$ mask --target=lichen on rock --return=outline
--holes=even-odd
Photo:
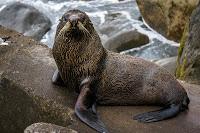
[[[198,6],[195,10],[194,10],[191,16],[188,26],[186,26],[184,34],[182,38],[181,44],[179,50],[179,56],[177,62],[176,76],[181,79],[184,80],[185,80],[191,83],[200,84],[200,44],[199,46],[200,38],[199,40],[200,32],[200,2]]]
[[[186,61],[186,59],[182,62],[180,59],[183,53],[184,47],[188,37],[189,32],[188,34],[189,30],[189,22],[188,22],[185,27],[182,38],[181,37],[180,45],[178,51],[177,65],[176,68],[176,77],[182,79],[184,79],[184,69]],[[184,56],[183,58],[185,58]]]

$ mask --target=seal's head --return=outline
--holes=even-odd
[[[92,33],[94,30],[93,25],[90,20],[87,14],[79,10],[77,10],[73,9],[75,10],[70,10],[64,14],[60,20],[60,22],[57,28],[56,36],[62,35],[63,37],[67,38],[71,37],[72,38],[79,39],[84,36],[88,36],[92,37]]]
[[[92,23],[89,18],[87,14],[79,10],[70,10],[64,14],[60,20],[60,23],[58,24],[55,38],[54,42],[53,49],[52,48],[54,58],[56,61],[58,66],[62,66],[63,71],[63,67],[66,68],[70,66],[78,66],[83,65],[85,61],[90,60],[88,64],[92,65],[93,67],[92,62],[94,64],[101,60],[105,55],[106,57],[106,51],[103,47],[99,36],[94,28]],[[87,68],[82,68],[85,69],[89,69]]]

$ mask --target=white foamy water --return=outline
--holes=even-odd
[[[45,0],[0,0],[0,10],[1,10],[6,7],[4,6],[12,2],[16,2],[16,1],[33,6],[43,13],[49,17],[52,23],[52,27],[50,31],[45,35],[41,41],[46,44],[50,47],[52,47],[54,39],[54,37],[59,18],[68,10],[76,8],[86,12],[90,17],[94,24],[97,29],[103,25],[106,20],[106,16],[110,14],[111,13],[119,13],[128,20],[124,23],[121,23],[121,26],[125,28],[121,29],[125,31],[125,30],[136,29],[140,32],[147,35],[151,42],[147,45],[151,45],[154,41],[154,40],[158,40],[162,43],[165,44],[165,43],[176,46],[179,46],[179,44],[175,42],[169,40],[164,37],[152,29],[143,21],[144,22],[137,20],[140,15],[139,10],[135,1],[136,0],[127,0],[120,2],[117,0],[100,0],[84,1],[80,1],[70,0],[58,3],[58,2],[51,1],[45,2]],[[104,38],[108,38],[108,36],[102,34],[102,38],[104,35]],[[129,51],[124,51],[125,53],[130,51],[132,50],[127,50]],[[141,46],[141,48],[137,48],[138,50],[142,48]]]

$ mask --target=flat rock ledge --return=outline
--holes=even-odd
[[[0,26],[0,38],[7,38],[8,45],[4,46],[0,46],[0,124],[0,132],[5,133],[22,133],[29,126],[34,123],[50,123],[42,125],[48,128],[47,130],[53,129],[58,130],[65,128],[82,133],[94,133],[96,132],[84,124],[74,115],[74,106],[77,96],[71,88],[67,88],[56,86],[51,83],[51,78],[56,67],[54,60],[51,53],[51,49],[33,40],[18,33]],[[184,86],[188,92],[191,101],[188,111],[182,113],[175,118],[159,122],[147,124],[137,122],[132,119],[133,116],[139,113],[145,112],[159,108],[160,107],[140,106],[98,106],[98,113],[106,125],[110,133],[132,133],[133,131],[136,133],[179,133],[177,132],[186,133],[199,133],[200,129],[200,86],[183,83]],[[36,127],[41,125],[36,124]],[[36,128],[34,130],[40,130]]]

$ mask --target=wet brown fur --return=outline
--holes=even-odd
[[[84,26],[90,33],[94,37],[92,38],[81,33],[77,33],[76,39],[70,33],[62,33],[62,35],[59,35],[60,30],[61,30],[66,22],[63,19],[72,13],[76,12],[76,10],[73,10],[67,14],[64,14],[58,26],[55,39],[55,43],[53,47],[53,55],[55,59],[57,65],[62,78],[66,85],[69,86],[78,92],[79,92],[79,87],[81,83],[84,79],[89,77],[91,79],[91,83],[90,87],[96,96],[98,104],[111,105],[169,105],[173,103],[178,104],[182,103],[184,98],[187,94],[185,90],[171,74],[164,69],[148,61],[143,60],[143,59],[111,52],[103,48],[101,41],[90,20],[88,16],[83,12],[82,13],[83,17],[85,17]],[[63,40],[63,34],[66,37]]]

